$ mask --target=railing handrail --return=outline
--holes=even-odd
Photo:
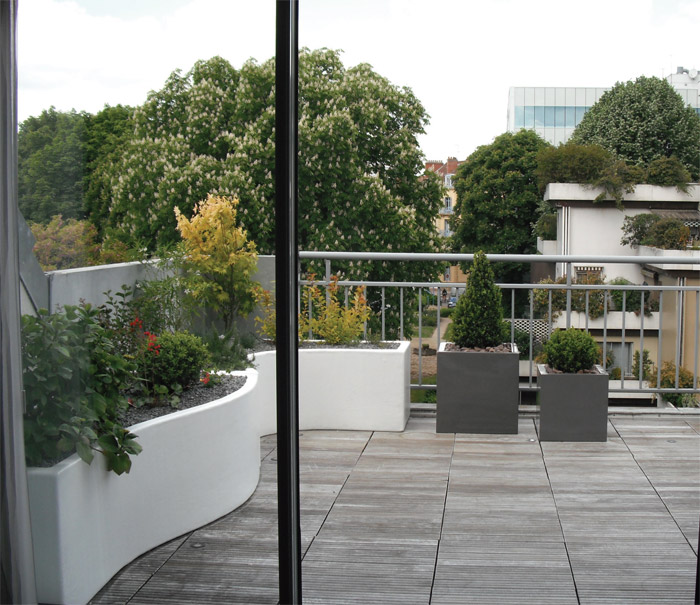
[[[537,262],[560,263],[580,263],[593,264],[597,263],[626,264],[676,264],[689,265],[700,264],[700,251],[698,256],[659,256],[647,255],[643,256],[597,255],[565,255],[561,254],[553,255],[527,254],[485,254],[488,260],[494,262],[515,262],[526,263]],[[378,252],[328,251],[299,251],[299,258],[313,260],[365,260],[388,261],[424,261],[447,262],[473,262],[474,253],[430,253]]]
[[[604,290],[647,291],[700,291],[700,285],[690,286],[682,286],[674,285],[670,286],[652,285],[617,284],[581,284],[573,283],[569,285],[565,283],[502,283],[498,282],[494,285],[507,290],[513,289],[574,290]],[[355,287],[359,286],[374,287],[430,288],[447,287],[465,288],[465,282],[420,282],[398,281],[340,280],[336,282],[339,287]],[[301,279],[300,285],[313,285],[324,286],[331,283],[325,279],[307,280]]]

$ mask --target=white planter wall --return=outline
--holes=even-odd
[[[90,467],[75,455],[50,468],[32,468],[28,470],[32,530],[39,602],[47,603],[85,603],[120,569],[139,555],[171,539],[209,523],[240,506],[253,494],[259,478],[260,446],[256,412],[258,372],[247,369],[245,386],[229,396],[210,403],[157,418],[131,427],[144,449],[133,461],[131,473],[119,476],[107,471],[102,456],[98,454]]]
[[[403,431],[410,413],[410,342],[404,341],[395,349],[299,349],[299,420],[300,430],[324,429],[337,430]],[[256,353],[254,363],[260,375],[260,388],[258,394],[260,435],[276,433],[276,351]]]

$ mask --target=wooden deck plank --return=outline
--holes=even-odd
[[[304,602],[310,604],[457,604],[555,603],[616,604],[692,602],[700,500],[700,421],[691,418],[611,417],[608,443],[580,444],[538,443],[534,419],[520,419],[518,436],[435,435],[435,419],[411,419],[404,433],[305,431],[300,435],[301,506]],[[140,558],[120,572],[95,598],[92,603],[277,603],[277,569],[276,437],[261,438],[261,481],[254,495],[238,510]]]

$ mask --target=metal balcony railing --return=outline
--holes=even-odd
[[[614,365],[622,369],[619,382],[611,382],[609,393],[676,394],[700,394],[698,386],[700,306],[700,285],[687,285],[684,278],[675,285],[578,284],[573,281],[573,263],[589,265],[615,264],[636,265],[640,268],[650,264],[656,267],[667,265],[677,270],[696,271],[700,268],[700,257],[615,256],[517,255],[492,254],[487,256],[491,262],[562,263],[567,283],[498,283],[510,308],[506,319],[511,325],[511,340],[516,341],[516,330],[526,333],[527,358],[521,358],[527,368],[521,381],[521,390],[537,391],[535,376],[537,349],[554,329],[575,325],[592,333],[606,352],[612,344],[617,344],[622,356]],[[446,288],[465,288],[463,283],[442,282],[370,281],[341,280],[337,283],[342,289],[363,285],[378,298],[382,340],[386,338],[387,290],[399,289],[399,323],[397,337],[402,340],[408,335],[407,323],[417,328],[418,381],[411,384],[411,389],[435,390],[437,386],[424,383],[422,330],[425,307],[422,294],[434,294],[438,326],[447,304],[436,294]],[[430,261],[455,264],[473,260],[473,254],[388,253],[354,252],[305,252],[300,252],[300,260],[325,260],[325,279],[314,282],[321,286],[330,282],[333,261]],[[662,368],[665,361],[674,364],[673,386],[662,387]],[[639,374],[631,377],[626,373],[635,352],[639,354]],[[417,316],[408,317],[406,300],[409,295],[417,299]],[[681,367],[693,372],[692,387],[682,386]],[[655,359],[651,381],[644,363],[644,350]],[[525,296],[524,317],[516,317],[516,301]],[[608,354],[602,356],[602,367],[610,370]],[[439,349],[441,332],[437,330],[437,345]],[[633,351],[627,353],[628,344],[632,345]],[[614,297],[619,308],[612,303]]]

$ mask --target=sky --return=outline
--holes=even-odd
[[[410,87],[430,115],[430,123],[418,141],[427,160],[443,160],[452,155],[462,159],[506,130],[508,94],[510,86],[555,86],[606,87],[644,75],[663,77],[675,71],[677,66],[700,68],[700,0],[437,0],[299,0],[299,46],[340,49],[346,67],[366,62],[395,85]],[[106,104],[142,104],[150,90],[159,90],[175,68],[187,72],[197,60],[222,56],[238,69],[250,57],[262,62],[275,55],[275,0],[19,0],[18,21],[19,122],[54,105],[57,109],[97,112]]]

